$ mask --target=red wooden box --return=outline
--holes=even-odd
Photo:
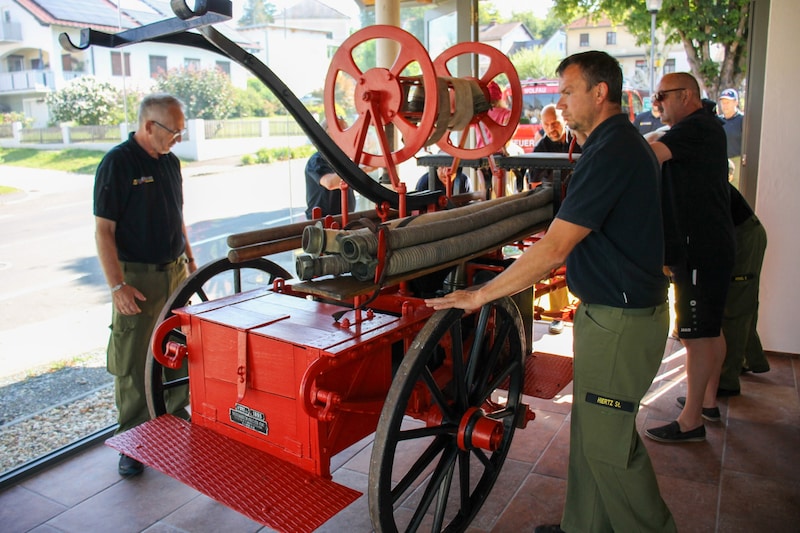
[[[192,422],[269,453],[315,474],[330,478],[330,457],[375,431],[381,408],[392,379],[392,371],[423,324],[425,316],[405,317],[381,313],[362,313],[364,321],[353,320],[354,312],[348,312],[352,325],[341,327],[331,316],[345,307],[264,290],[257,290],[175,310],[181,318],[181,328],[187,336]]]

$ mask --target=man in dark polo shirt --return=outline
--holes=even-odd
[[[150,419],[145,397],[145,366],[150,337],[156,321],[169,296],[187,276],[187,270],[196,271],[183,219],[183,202],[182,179],[179,159],[169,151],[185,132],[185,121],[182,102],[169,95],[155,94],[146,96],[140,104],[138,128],[127,140],[109,151],[98,166],[94,190],[94,209],[98,255],[113,300],[111,332],[107,353],[107,369],[115,378],[115,395],[118,412],[118,434]],[[183,408],[188,402],[188,391],[184,390],[171,395],[167,401],[168,411],[185,415]],[[118,469],[122,476],[136,475],[142,471],[142,463],[121,454]]]
[[[655,131],[664,126],[660,119],[660,113],[657,107],[653,107],[649,110],[644,111],[635,116],[633,123],[642,135]]]
[[[661,109],[662,121],[671,128],[659,138],[651,141],[651,146],[662,165],[666,252],[665,264],[671,272],[675,290],[675,306],[678,335],[686,350],[687,391],[685,405],[676,420],[667,425],[646,429],[646,435],[659,442],[676,443],[705,441],[704,413],[715,411],[717,406],[715,393],[726,350],[726,342],[721,329],[724,309],[734,263],[735,249],[735,235],[731,216],[725,134],[718,120],[703,104],[697,80],[689,73],[672,73],[664,76],[654,97],[654,105]]]
[[[727,143],[727,156],[735,165],[732,181],[733,185],[738,188],[740,172],[742,148],[743,124],[744,115],[739,108],[739,93],[734,89],[730,88],[722,91],[719,98],[719,106]]]
[[[307,206],[305,213],[308,220],[312,220],[313,208],[320,207],[322,217],[341,214],[342,208],[342,187],[347,185],[319,152],[315,152],[308,160],[304,171],[306,188],[306,202]],[[347,203],[349,212],[355,211],[356,199],[354,191],[351,187],[346,187]],[[342,119],[338,119],[340,128],[345,130],[346,124]],[[324,121],[320,125],[328,133],[328,122]]]
[[[470,310],[529,287],[566,261],[568,287],[581,300],[574,319],[574,399],[571,413],[570,448],[565,507],[561,524],[536,527],[535,532],[637,531],[675,532],[677,526],[662,497],[646,448],[638,435],[635,422],[640,402],[655,377],[662,360],[668,328],[667,279],[663,273],[663,240],[658,163],[643,137],[621,111],[622,74],[618,61],[604,52],[590,51],[567,57],[558,67],[560,95],[558,105],[569,128],[574,131],[584,150],[574,169],[567,195],[546,234],[498,276],[475,290],[459,291],[425,301],[433,309],[459,308]]]
[[[549,104],[543,108],[540,116],[545,134],[543,138],[534,146],[534,153],[569,153],[571,149],[573,153],[581,153],[581,146],[574,142],[574,135],[566,128],[563,118],[555,105]],[[539,169],[531,173],[528,180],[532,184],[543,182],[552,182],[552,170]],[[563,171],[562,176],[563,181],[567,181],[570,175],[570,171]]]

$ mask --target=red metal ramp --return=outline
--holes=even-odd
[[[526,358],[524,394],[545,399],[551,399],[560,391],[569,384],[573,376],[573,357],[540,352],[535,352]]]
[[[248,446],[173,416],[165,415],[106,440],[107,445],[191,487],[255,521],[281,532],[311,532],[358,498],[362,493],[324,479]]]

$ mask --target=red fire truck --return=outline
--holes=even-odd
[[[522,114],[519,126],[512,139],[519,146],[527,153],[532,152],[535,145],[539,138],[536,133],[541,129],[540,120],[541,109],[549,104],[556,104],[559,97],[558,80],[546,79],[527,79],[521,80],[523,101]],[[635,89],[623,89],[622,106],[623,110],[629,117],[631,121],[643,110],[643,104],[641,96]],[[510,99],[511,95],[507,93],[506,97]]]

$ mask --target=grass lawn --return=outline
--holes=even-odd
[[[0,164],[34,168],[40,168],[84,174],[94,174],[99,163],[105,152],[77,149],[55,150],[39,150],[27,148],[0,148]]]

